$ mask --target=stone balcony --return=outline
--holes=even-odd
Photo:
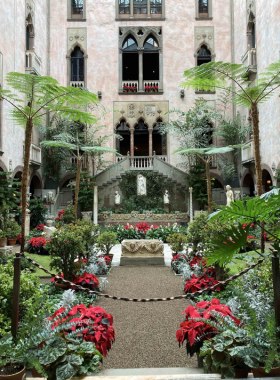
[[[80,88],[85,87],[85,82],[83,81],[70,81],[70,85],[69,83],[70,86]]]
[[[30,165],[34,167],[34,169],[38,169],[42,165],[42,161],[41,148],[38,146],[34,144],[31,144],[30,155]]]
[[[244,68],[248,70],[246,71],[250,74],[256,74],[257,72],[257,55],[256,48],[249,48],[245,54],[241,56],[241,61],[243,65]]]
[[[252,139],[251,141],[247,142],[247,146],[242,148],[241,151],[241,159],[242,165],[245,165],[254,162],[255,158],[254,157],[254,143]]]
[[[42,62],[40,57],[38,57],[36,53],[32,50],[27,50],[26,53],[25,72],[26,74],[30,74],[41,75],[42,66]]]
[[[143,80],[143,82],[135,81],[122,81],[122,87],[119,91],[120,94],[144,94],[142,93],[148,94],[163,93],[162,89],[160,89],[160,81],[158,80]],[[142,84],[142,86],[139,85]]]

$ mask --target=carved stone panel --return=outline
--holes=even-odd
[[[156,105],[154,104],[146,104],[145,107],[145,115],[148,116],[155,116],[156,112]]]
[[[164,254],[164,246],[162,241],[158,240],[124,240],[121,245],[122,247],[122,256],[135,257],[152,257],[163,256]]]
[[[128,105],[128,117],[130,118],[134,118],[135,116],[135,104],[131,103]]]
[[[194,49],[195,47],[195,52],[196,54],[200,46],[204,43],[209,47],[212,53],[213,54],[215,50],[214,37],[214,26],[197,26],[194,31],[195,35],[195,44]]]
[[[67,51],[69,52],[72,47],[77,43],[79,44],[81,48],[85,51],[87,51],[87,28],[68,28],[67,31]]]

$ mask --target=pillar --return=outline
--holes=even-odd
[[[119,49],[119,91],[123,92],[123,88],[122,84],[123,78],[123,54],[122,49]]]
[[[147,5],[147,18],[151,18],[151,11],[150,0],[148,0]]]
[[[193,209],[192,194],[193,188],[191,187],[189,188],[190,196],[190,212],[189,210],[190,214],[190,222],[194,221],[193,220]]]
[[[26,213],[25,226],[25,237],[28,236],[29,236],[30,232],[30,210],[28,209],[26,209]]]
[[[144,92],[143,79],[143,50],[138,50],[139,64],[139,84],[138,91],[140,92]]]
[[[153,156],[153,139],[152,135],[153,131],[153,128],[150,128],[148,129],[149,133],[149,155],[150,157]]]
[[[130,128],[130,155],[133,156],[134,156],[134,128]]]
[[[162,49],[159,49],[159,88],[158,90],[162,92],[163,90],[163,56]]]
[[[94,201],[93,220],[94,224],[97,225],[98,223],[98,187],[96,186],[94,186]]]
[[[130,0],[130,18],[133,18],[134,16],[133,4],[133,0]]]

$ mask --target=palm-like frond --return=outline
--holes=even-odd
[[[43,141],[42,140],[41,145],[48,147],[64,148],[72,151],[77,149],[77,146],[74,144],[69,143],[65,141],[61,141],[61,140],[59,141]]]
[[[91,146],[93,147],[87,146],[81,146],[81,150],[85,152],[94,153],[114,153],[119,156],[121,156],[114,148],[98,146]]]
[[[239,224],[237,227],[233,226],[225,230],[223,234],[217,234],[211,244],[212,245],[211,249],[207,254],[208,261],[209,265],[216,262],[220,264],[227,264],[231,262],[234,256],[238,254],[241,248],[245,246],[247,242],[247,236],[249,235],[250,225],[249,225],[244,228],[242,224]]]
[[[183,149],[179,149],[173,152],[172,154],[189,154],[194,153],[208,155],[218,154],[222,154],[230,152],[234,150],[235,149],[239,149],[243,147],[247,147],[247,145],[245,144],[237,144],[239,145],[235,145],[224,147],[218,147],[214,146],[206,148],[195,148]]]

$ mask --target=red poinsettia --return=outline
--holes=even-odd
[[[186,256],[185,255],[181,255],[180,254],[173,256],[173,257],[171,261],[171,263],[176,262],[174,261],[186,260]]]
[[[104,357],[107,357],[107,351],[109,351],[112,343],[115,339],[115,331],[113,326],[113,316],[100,307],[89,306],[89,308],[82,304],[73,307],[64,318],[59,318],[67,309],[63,307],[58,310],[48,319],[53,321],[53,326],[58,326],[66,322],[68,323],[75,322],[76,324],[67,330],[65,330],[66,334],[72,331],[80,330],[84,341],[93,342]]]
[[[32,253],[43,253],[43,248],[46,246],[47,242],[51,240],[43,237],[34,237],[30,239],[27,244],[28,244],[28,251]]]
[[[61,210],[60,212],[59,210],[58,217],[54,220],[58,221],[62,221],[65,213],[65,210]]]
[[[90,273],[85,272],[81,275],[76,275],[72,281],[72,282],[78,285],[80,285],[86,288],[88,288],[95,291],[99,291],[99,283],[98,279],[94,274],[90,274]],[[75,289],[75,287],[72,288]]]
[[[206,266],[207,264],[207,259],[201,257],[195,256],[194,257],[189,263],[190,267],[192,268],[195,266],[193,265]]]
[[[106,260],[105,261],[107,266],[111,265],[111,261],[112,261],[110,257],[105,255],[105,256],[102,257]],[[100,264],[100,262],[98,259],[97,264]]]
[[[141,232],[143,231],[145,235],[150,228],[151,230],[151,226],[146,223],[142,222],[144,223],[140,223],[136,225],[136,227],[140,233]]]
[[[229,317],[233,320],[236,325],[240,325],[241,321],[233,316],[231,310],[227,305],[221,304],[219,299],[212,299],[211,302],[202,301],[198,303],[194,306],[190,306],[182,313],[185,314],[185,321],[180,324],[180,330],[177,330],[176,337],[181,345],[186,340],[192,347],[198,338],[202,337],[204,338],[199,340],[201,345],[204,340],[208,340],[211,336],[217,332],[216,328],[212,327],[203,321],[198,321],[199,318],[208,319],[217,323],[219,323],[215,317],[211,312],[217,313],[224,317]]]
[[[47,225],[44,224],[40,224],[36,226],[36,229],[40,231],[44,231],[44,227]]]
[[[134,225],[130,225],[128,224],[123,228],[127,230],[135,227],[132,226]]]
[[[206,274],[201,275],[203,276],[197,277],[193,274],[190,279],[186,281],[184,289],[185,293],[194,293],[199,290],[205,289],[217,284],[218,282],[214,277],[210,277]],[[219,286],[214,290],[219,291],[220,291],[220,287]]]

